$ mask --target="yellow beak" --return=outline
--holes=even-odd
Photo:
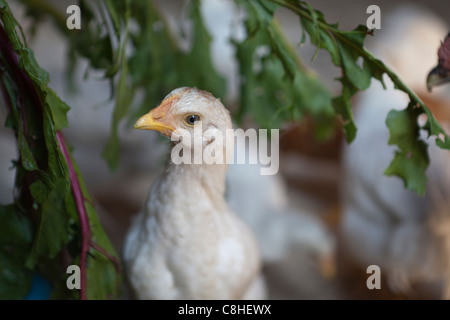
[[[170,125],[159,120],[160,118],[159,116],[157,121],[154,115],[156,108],[138,119],[134,125],[134,128],[137,129],[150,130],[154,130],[162,133],[166,135],[166,136],[170,136],[171,134],[175,129]]]

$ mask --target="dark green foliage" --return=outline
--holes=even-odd
[[[426,179],[425,172],[429,164],[429,160],[427,150],[427,145],[423,141],[419,140],[419,127],[416,120],[417,116],[421,113],[421,110],[409,105],[407,109],[400,111],[393,110],[387,115],[386,124],[390,130],[390,134],[389,144],[394,144],[398,146],[399,150],[395,152],[395,156],[388,169],[386,169],[385,174],[390,175],[397,174],[404,180],[405,186],[409,189],[414,190],[421,194],[425,193]]]
[[[117,296],[120,274],[116,272],[117,257],[102,229],[94,209],[89,206],[90,199],[81,181],[81,176],[73,165],[62,135],[58,130],[68,126],[66,115],[69,108],[48,86],[48,75],[36,62],[31,51],[17,32],[19,27],[5,1],[0,0],[0,51],[1,85],[9,112],[6,125],[14,130],[17,138],[20,157],[14,162],[16,171],[15,200],[13,204],[0,206],[0,298],[23,299],[30,288],[32,274],[38,274],[50,281],[56,289],[53,294],[53,298],[79,298],[80,292],[76,290],[69,291],[65,285],[67,264],[81,264],[86,268],[87,276],[90,280],[89,285],[81,290],[85,298],[100,299]],[[87,256],[84,261],[79,260],[82,249],[82,237],[92,247],[102,248],[103,253]],[[88,227],[82,227],[80,223],[83,207],[88,207],[86,216]],[[75,195],[81,197],[83,203],[75,205]],[[66,261],[62,263],[62,256]]]
[[[312,43],[319,48],[324,49],[330,54],[332,62],[342,70],[342,75],[339,79],[343,86],[341,95],[333,99],[333,105],[337,114],[341,117],[347,141],[350,142],[355,138],[357,129],[353,119],[351,107],[351,97],[360,90],[366,90],[370,85],[372,77],[384,85],[382,77],[386,73],[394,83],[396,89],[403,91],[409,95],[410,100],[409,111],[414,106],[414,112],[406,111],[400,115],[395,112],[391,112],[388,118],[387,123],[391,135],[390,144],[396,144],[400,150],[387,170],[386,174],[398,176],[404,180],[407,188],[415,191],[420,194],[424,194],[426,182],[425,172],[429,162],[425,143],[418,138],[419,130],[412,124],[417,123],[417,116],[425,112],[429,121],[422,129],[426,130],[429,136],[441,137],[435,141],[440,148],[450,149],[450,139],[429,110],[419,98],[387,67],[364,48],[364,40],[369,33],[366,27],[361,25],[350,31],[343,31],[339,29],[337,24],[331,24],[327,23],[322,12],[312,9],[305,1],[291,0],[272,0],[271,2],[284,6],[298,15],[304,32],[308,34]],[[362,59],[362,68],[358,63],[358,59]],[[258,2],[263,3],[268,1],[260,0]]]
[[[265,128],[279,128],[285,121],[302,119],[306,114],[323,121],[329,120],[330,127],[335,114],[332,105],[332,95],[320,80],[315,73],[305,67],[292,46],[286,39],[280,26],[273,15],[278,5],[265,1],[242,1],[236,2],[245,7],[248,14],[245,24],[247,32],[247,36],[244,41],[236,44],[241,77],[242,75],[240,106],[237,116],[239,121],[245,114],[250,114],[259,125]]]

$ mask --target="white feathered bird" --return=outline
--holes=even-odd
[[[260,273],[260,261],[257,243],[251,231],[244,222],[230,210],[224,198],[227,164],[175,164],[169,161],[166,170],[162,176],[153,183],[147,202],[133,223],[126,238],[124,250],[124,259],[128,278],[136,296],[141,299],[259,299],[265,297],[264,283]],[[156,109],[152,110],[136,122],[135,128],[159,131],[167,136],[178,135],[182,129],[187,130],[192,136],[197,133],[193,130],[201,125],[204,132],[209,129],[222,131],[232,128],[229,114],[220,101],[207,92],[192,88],[180,88],[171,92]],[[218,143],[220,139],[199,140],[202,148],[211,143]],[[179,143],[188,148],[193,145],[184,138]]]
[[[344,149],[343,158],[344,171],[342,192],[343,196],[343,216],[341,231],[346,247],[355,260],[365,267],[373,264],[381,266],[382,276],[386,277],[392,290],[412,296],[414,292],[413,288],[422,284],[445,285],[444,297],[450,298],[450,206],[447,200],[450,194],[450,155],[448,151],[437,148],[433,140],[428,140],[431,164],[427,172],[428,177],[427,196],[421,197],[405,188],[400,178],[383,176],[383,173],[393,158],[396,147],[388,145],[389,135],[385,122],[386,116],[391,109],[405,109],[409,100],[405,94],[394,89],[391,81],[386,78],[388,87],[385,91],[377,81],[373,81],[372,86],[359,97],[355,120],[359,129],[355,141]],[[428,72],[435,62],[437,49],[447,33],[447,27],[435,16],[421,9],[402,7],[384,18],[383,29],[375,33],[373,51],[404,80],[412,89],[429,99],[425,83]],[[449,94],[439,87],[432,99],[450,107]],[[441,119],[441,123],[445,125],[449,119]]]
[[[306,258],[312,258],[317,262],[315,265],[320,273],[326,277],[333,277],[335,270],[334,260],[335,248],[334,238],[323,222],[307,210],[293,205],[288,196],[288,189],[280,175],[260,175],[261,164],[235,164],[230,166],[227,176],[227,200],[231,208],[251,226],[259,242],[263,262],[273,264],[279,263],[289,255],[294,253],[298,256],[296,260],[299,267],[307,263]],[[301,250],[305,252],[310,256],[300,255]],[[247,193],[251,189],[251,196]]]

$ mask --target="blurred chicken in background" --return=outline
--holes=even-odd
[[[298,298],[312,299],[317,298],[335,298],[332,288],[328,288],[329,292],[323,292],[323,288],[328,287],[327,281],[334,278],[336,270],[335,261],[335,237],[315,212],[309,212],[305,205],[296,203],[290,198],[286,183],[280,174],[264,176],[260,174],[261,164],[231,164],[228,169],[226,198],[232,210],[242,217],[253,229],[260,245],[260,249],[263,262],[270,274],[268,281],[270,297],[287,299]],[[245,150],[248,158],[250,150],[257,150],[239,141],[237,147],[240,151]],[[276,288],[281,283],[290,288],[291,296]]]
[[[405,109],[409,101],[406,95],[394,89],[392,83],[386,78],[388,87],[385,91],[378,81],[373,81],[370,89],[360,94],[355,113],[355,119],[358,129],[356,140],[343,150],[342,200],[343,214],[340,232],[344,243],[344,251],[364,269],[373,264],[381,267],[381,275],[388,282],[389,288],[410,298],[450,298],[450,192],[450,153],[435,146],[433,139],[422,138],[429,143],[430,166],[427,172],[428,180],[425,198],[405,189],[402,181],[396,177],[388,177],[382,174],[393,158],[396,147],[388,145],[389,133],[385,123],[388,112],[392,109]],[[428,73],[435,63],[439,46],[449,30],[449,26],[434,15],[422,8],[403,6],[383,17],[383,28],[375,33],[369,48],[401,77],[423,100],[447,131],[450,120],[450,86],[437,88],[430,94],[427,90],[426,81]]]

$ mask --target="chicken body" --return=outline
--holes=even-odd
[[[251,231],[229,208],[224,199],[226,164],[179,164],[169,163],[163,175],[154,182],[146,204],[133,223],[126,239],[124,255],[125,264],[130,283],[137,297],[141,299],[240,299],[244,298],[257,299],[265,297],[263,281],[260,277],[260,260],[256,241]],[[199,90],[188,88],[182,88],[174,91],[177,98],[164,113],[164,117],[153,116],[154,120],[175,117],[169,123],[174,124],[177,114],[185,114],[186,110],[202,114],[202,122],[204,127],[212,126],[220,129],[231,129],[231,121],[228,113],[219,101]],[[164,101],[173,100],[173,94]]]

